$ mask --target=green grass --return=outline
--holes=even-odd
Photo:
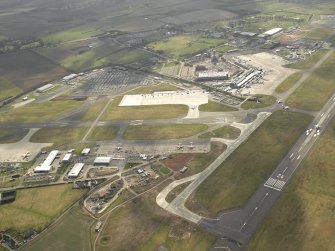
[[[176,175],[176,178],[183,178],[187,176],[192,176],[190,175],[196,174],[202,171],[210,165],[219,155],[225,151],[227,146],[225,144],[217,142],[212,142],[211,145],[211,150],[207,153],[196,153],[193,158],[193,159],[184,165],[188,167],[188,169],[184,174],[180,174]]]
[[[134,89],[126,93],[128,95],[145,94],[151,94],[155,92],[166,91],[174,91],[179,90],[179,88],[175,86],[163,83],[163,84],[154,85],[148,86],[142,86]]]
[[[23,130],[11,128],[7,128],[9,129],[1,129],[0,132],[0,144],[11,143],[13,143],[19,141],[27,134],[28,130]]]
[[[21,89],[17,87],[7,79],[3,77],[0,77],[0,101],[12,96],[14,97],[15,96],[21,93],[22,91]]]
[[[0,123],[19,123],[38,122],[49,121],[62,114],[70,111],[81,106],[84,103],[81,101],[74,101],[70,100],[68,101],[48,101],[43,103],[39,103],[27,104],[26,106],[14,109],[1,113],[0,114]]]
[[[149,140],[170,139],[174,139],[185,138],[190,137],[203,131],[208,129],[208,126],[203,124],[174,124],[172,125],[149,125],[133,126],[129,126],[126,130],[123,136],[125,139],[132,140]]]
[[[90,234],[90,227],[93,223],[93,219],[82,213],[79,207],[74,207],[61,218],[59,222],[57,222],[55,226],[35,239],[24,248],[21,250],[29,251],[42,250],[49,251],[58,250],[75,251],[79,250],[86,251],[91,251]]]
[[[309,39],[318,40],[316,41],[324,40],[331,36],[334,32],[332,29],[324,27],[319,27],[311,27],[301,31],[297,34],[308,39]]]
[[[224,43],[224,41],[220,39],[208,38],[203,38],[195,36],[189,35],[177,35],[179,36],[174,36],[158,42],[153,42],[148,46],[157,51],[161,51],[168,55],[176,58],[180,58],[193,55],[207,49],[212,48]]]
[[[22,190],[18,190],[15,202],[0,206],[0,231],[12,228],[20,232],[27,231],[33,229],[41,230],[56,219],[60,214],[83,194],[83,190],[73,190],[71,185],[59,185],[55,186],[51,186],[39,188],[34,188]]]
[[[267,107],[272,105],[276,102],[276,98],[272,96],[268,95],[264,95],[260,94],[261,95],[255,95],[255,96],[260,98],[259,102],[251,100],[248,100],[241,105],[241,108],[246,109],[255,109]]]
[[[84,115],[82,119],[84,121],[94,121],[100,113],[107,103],[107,99],[100,99],[92,105],[91,105]]]
[[[304,114],[292,112],[277,111],[270,116],[249,138],[246,142],[241,145],[236,151],[231,154],[225,162],[224,162],[202,183],[191,197],[197,203],[208,210],[209,215],[214,216],[218,214],[221,210],[234,208],[242,206],[250,197],[258,187],[260,183],[264,181],[275,167],[288,152],[297,139],[305,129],[307,125],[311,122],[312,118]]]
[[[95,141],[103,141],[116,139],[115,138],[118,132],[119,128],[115,126],[102,126],[100,127],[95,127],[91,134],[89,136],[88,140]]]
[[[145,51],[133,48],[126,48],[128,49],[124,50],[114,53],[106,58],[111,64],[119,64],[124,65],[129,64],[142,60],[144,60],[152,56],[153,55]]]
[[[47,43],[60,43],[77,40],[89,38],[97,35],[101,33],[103,33],[97,29],[95,29],[92,27],[86,26],[88,27],[82,26],[55,33],[42,37],[42,40]]]
[[[199,106],[199,111],[204,112],[226,112],[237,111],[238,109],[232,107],[216,102],[209,100],[210,101],[206,104],[203,104]]]
[[[171,202],[187,187],[190,183],[191,182],[188,182],[184,183],[176,187],[170,191],[168,195],[167,195],[165,199],[166,199],[166,201],[170,203]]]
[[[186,116],[188,109],[187,105],[158,105],[136,106],[124,106],[120,107],[113,104],[111,104],[107,109],[103,115],[101,116],[101,120],[138,120],[161,119],[167,119],[176,118],[182,116]]]
[[[95,246],[95,250],[99,251],[130,250],[159,250],[159,247],[165,247],[169,250],[208,250],[214,242],[216,238],[190,223],[183,221],[176,217],[169,214],[157,206],[155,199],[157,195],[167,184],[167,182],[158,187],[118,208],[113,211],[109,216]],[[180,238],[184,235],[184,238]]]
[[[219,128],[201,135],[200,134],[199,138],[219,138],[232,139],[230,140],[235,139],[239,136],[241,132],[238,128],[230,126],[226,126]]]
[[[169,168],[162,166],[159,170],[160,173],[164,175],[166,175],[172,172],[171,171]]]
[[[287,91],[296,84],[299,79],[303,76],[303,73],[301,72],[296,72],[287,77],[275,90],[278,93],[282,93]]]
[[[131,162],[130,163],[126,163],[125,167],[124,165],[124,170],[130,169],[136,166],[141,164],[142,163]]]
[[[321,58],[327,54],[328,50],[326,49],[321,49],[310,56],[305,60],[304,61],[293,64],[286,65],[287,67],[297,69],[303,70],[312,68]]]
[[[316,250],[327,250],[331,251],[335,245],[334,233],[335,219],[334,215],[335,201],[335,188],[333,184],[335,177],[335,122],[334,119],[324,134],[313,148],[310,154],[295,175],[266,218],[263,224],[259,229],[257,233],[251,240],[246,250],[271,250],[275,251],[284,250],[309,251]]]
[[[335,67],[335,53],[332,53],[321,66],[314,71],[310,77],[303,82],[287,100],[287,105],[298,108],[308,110],[317,111],[321,109],[322,107],[331,96],[335,90],[335,83],[334,85],[335,73],[334,69]]]
[[[83,137],[88,129],[89,128],[79,128],[73,127],[75,128],[68,127],[70,128],[43,128],[39,130],[32,136],[30,140],[31,142],[44,143],[53,143],[55,147],[56,146],[73,142],[80,141]]]

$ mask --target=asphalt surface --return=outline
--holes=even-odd
[[[334,94],[318,114],[308,128],[313,130],[308,134],[304,132],[290,151],[275,169],[265,182],[259,186],[258,190],[253,195],[247,203],[242,209],[222,214],[216,219],[204,219],[199,223],[207,230],[216,234],[221,237],[210,250],[224,250],[228,248],[232,251],[237,250],[242,250],[245,245],[257,229],[257,228],[274,204],[297,170],[300,165],[320,136],[316,134],[316,125],[320,126],[320,134],[325,129],[335,114],[335,96]]]

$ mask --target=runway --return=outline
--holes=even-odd
[[[216,219],[203,219],[200,223],[204,228],[220,237],[211,250],[219,250],[225,247],[232,251],[237,250],[242,250],[245,245],[254,233],[256,232],[257,228],[283,191],[304,159],[305,159],[320,136],[316,132],[316,124],[320,127],[321,135],[335,114],[335,95],[333,95],[308,127],[311,131],[308,135],[305,131],[297,141],[290,151],[275,169],[272,173],[259,187],[244,207],[238,210],[222,214]]]

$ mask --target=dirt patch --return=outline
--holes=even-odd
[[[168,158],[162,161],[161,161],[166,167],[170,168],[175,171],[177,171],[188,163],[194,156],[194,154],[188,153],[183,153],[179,154],[174,154],[172,155]]]

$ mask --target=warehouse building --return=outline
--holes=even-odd
[[[84,163],[76,163],[72,168],[69,173],[68,176],[68,178],[77,178],[82,170],[84,166]]]
[[[272,29],[267,31],[259,35],[259,37],[263,37],[263,38],[272,36],[279,33],[284,29],[281,28],[274,28]]]
[[[47,84],[37,89],[37,92],[41,93],[46,92],[46,91],[51,89],[55,87],[54,86],[53,84]]]
[[[47,173],[51,170],[53,161],[54,161],[56,157],[59,153],[59,151],[58,150],[54,150],[50,152],[48,156],[42,164],[36,167],[35,166],[34,172],[37,173]]]
[[[72,154],[70,153],[66,153],[62,160],[62,163],[68,163],[70,160],[72,156]]]
[[[90,152],[90,148],[84,148],[81,153],[81,155],[86,156],[88,156]]]
[[[96,157],[94,161],[94,165],[104,165],[108,166],[110,163],[112,159],[112,157]]]

